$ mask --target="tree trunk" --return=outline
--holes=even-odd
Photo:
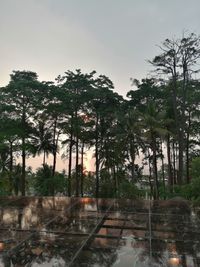
[[[83,189],[84,175],[84,165],[83,167],[84,161],[84,142],[82,143],[81,152],[81,187],[80,185],[81,191],[81,197],[83,197]]]
[[[52,176],[53,178],[55,175],[56,165],[57,159],[57,155],[56,151],[55,151],[54,150],[53,157],[53,163]],[[55,149],[56,150],[56,147]]]
[[[177,172],[176,168],[177,164],[177,154],[178,156],[177,143],[176,145],[174,139],[172,145],[172,149],[173,165],[173,185],[176,184],[177,184]]]
[[[77,135],[76,140],[76,168],[75,166],[76,170],[76,177],[75,175],[76,181],[76,197],[80,196],[79,195],[79,177],[80,179],[79,175],[80,177],[79,162],[79,140]]]
[[[170,136],[168,133],[167,138],[167,151],[168,167],[168,184],[170,191],[172,191],[173,185],[173,179],[172,168],[171,159],[171,155],[170,140]]]
[[[149,160],[148,160],[149,174],[149,179],[150,193],[152,197],[153,195],[153,188],[151,180],[152,178],[152,173],[150,159],[150,153],[148,149],[148,156]]]
[[[95,151],[96,167],[96,198],[98,198],[99,194],[99,158],[98,145],[99,141],[98,143],[99,139],[98,141],[99,138],[98,135],[99,137],[98,132],[98,128],[99,118],[97,113],[96,118],[96,127],[95,132],[96,130],[95,143]]]
[[[21,184],[21,192],[22,196],[25,196],[26,178],[26,150],[25,146],[26,142],[25,137],[25,132],[23,132],[22,137],[22,166]],[[22,120],[22,128],[25,129],[26,127],[26,116],[24,108],[23,107]]]
[[[13,141],[9,141],[10,145],[10,165],[9,170],[11,174],[13,171]]]
[[[154,199],[158,199],[159,198],[158,183],[157,165],[156,144],[156,139],[152,133],[152,144],[153,160],[153,166],[154,182]]]
[[[68,195],[70,198],[71,194],[71,176],[72,160],[72,156],[73,140],[73,134],[71,129],[70,139],[69,150],[69,156],[68,171]]]
[[[162,140],[161,142],[161,159],[162,167],[161,165],[162,171],[162,177],[163,183],[164,193],[164,195],[166,191],[165,184],[165,180],[164,165],[164,158],[162,146]]]
[[[118,183],[117,176],[115,168],[115,166],[113,166],[113,177],[115,185],[115,197],[117,197],[118,189]]]
[[[135,154],[134,143],[133,145],[134,141],[135,140],[131,140],[130,143],[130,149],[131,163],[131,169],[132,181],[134,184],[135,180]]]
[[[190,178],[189,165],[189,160],[190,162],[189,155],[189,142],[190,134],[191,120],[191,116],[189,111],[188,124],[187,134],[186,141],[186,182],[188,183],[190,182]]]
[[[58,133],[57,135],[57,139],[56,136],[57,120],[57,118],[55,118],[54,126],[53,135],[53,147],[54,145],[53,154],[53,161],[52,176],[54,179],[56,167],[57,157],[57,151],[58,137]],[[51,194],[54,196],[55,193],[54,180],[51,185]]]
[[[22,141],[22,169],[21,184],[21,192],[22,196],[25,196],[25,187],[26,171],[26,158],[25,143],[25,139],[23,136]]]
[[[53,162],[52,177],[56,176],[55,175],[56,163],[57,149],[56,134],[57,122],[57,118],[56,118],[54,123],[53,136],[53,148],[54,146],[53,153]]]
[[[9,187],[10,194],[12,194],[13,184],[13,141],[10,140],[9,143],[10,143],[10,147],[9,151],[10,155],[9,174],[9,185],[10,189]]]
[[[184,135],[182,130],[180,130],[179,133],[179,141],[178,139],[179,147],[179,157],[178,162],[179,160],[179,165],[177,179],[178,184],[181,185],[183,180],[183,161],[184,145]]]

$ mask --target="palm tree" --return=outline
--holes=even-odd
[[[159,137],[161,136],[165,136],[167,132],[165,128],[164,130],[163,123],[163,115],[157,107],[155,103],[153,102],[149,102],[144,113],[143,113],[141,118],[144,129],[145,129],[143,135],[145,139],[145,140],[151,149],[152,153],[153,170],[154,188],[154,198],[157,199],[159,198],[159,188],[158,182],[157,161],[157,153],[159,146]]]
[[[33,143],[35,151],[35,154],[40,155],[43,153],[43,165],[47,164],[46,163],[46,156],[47,158],[49,154],[53,154],[54,148],[53,142],[53,138],[52,134],[49,129],[50,128],[46,126],[47,121],[46,123],[44,120],[39,120],[34,132],[33,139]]]
[[[139,149],[144,147],[144,142],[142,138],[142,129],[140,119],[140,113],[133,108],[134,107],[126,107],[126,109],[125,114],[121,113],[119,116],[119,126],[121,129],[121,136],[126,147],[126,151],[128,152],[128,158],[130,161],[131,171],[132,181],[135,182],[135,160],[137,155],[139,155]],[[128,105],[129,106],[129,102]]]

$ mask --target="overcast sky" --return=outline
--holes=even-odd
[[[131,89],[130,77],[139,79],[146,76],[151,68],[146,61],[159,53],[159,48],[155,45],[161,43],[164,39],[182,35],[184,29],[200,34],[200,0],[78,0],[0,0],[0,86],[4,85],[8,82],[10,73],[14,70],[30,70],[38,72],[40,80],[54,80],[56,76],[69,69],[81,68],[84,73],[95,70],[100,74],[105,74],[113,81],[117,92],[124,95]]]

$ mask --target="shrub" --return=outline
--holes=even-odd
[[[193,159],[191,163],[190,173],[192,178],[193,179],[195,179],[199,178],[200,180],[200,157],[197,157]]]
[[[124,180],[124,181],[120,183],[119,188],[119,197],[122,198],[128,198],[133,199],[133,198],[135,199],[141,197],[145,195],[145,191],[138,189],[138,187],[134,184],[133,183],[126,180]]]
[[[52,177],[52,167],[50,167],[47,164],[40,168],[39,167],[35,175],[34,181],[33,185],[35,193],[38,195],[47,196],[54,195],[59,192],[60,193],[64,193],[66,190],[66,180],[65,176],[61,173],[58,173],[56,172],[54,177]]]

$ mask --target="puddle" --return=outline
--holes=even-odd
[[[20,197],[10,198],[1,197],[0,202],[0,266],[10,267],[37,266],[60,267],[64,266],[111,267],[155,267],[159,266],[168,267],[200,267],[200,219],[199,210],[192,210],[186,202],[177,201],[173,202],[132,200],[121,200],[59,197]]]

